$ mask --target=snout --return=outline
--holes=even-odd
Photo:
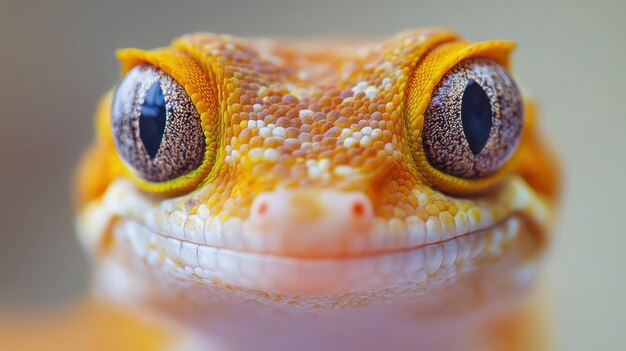
[[[258,236],[258,240],[264,242],[266,251],[292,256],[303,257],[337,256],[346,251],[346,245],[354,245],[359,242],[359,237],[369,232],[374,217],[371,201],[364,193],[333,190],[315,190],[299,189],[289,190],[282,189],[270,192],[263,192],[256,197],[251,207],[251,212],[246,224],[246,231],[249,235]]]

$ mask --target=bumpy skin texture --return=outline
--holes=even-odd
[[[307,285],[275,285],[243,278],[246,274],[222,272],[212,273],[203,265],[201,253],[208,247],[219,247],[238,252],[297,260],[343,260],[441,244],[474,232],[487,231],[515,216],[528,218],[543,239],[550,221],[556,189],[556,175],[553,162],[537,134],[533,105],[525,103],[524,129],[516,152],[500,169],[485,177],[463,178],[448,175],[430,165],[422,144],[423,118],[434,89],[446,73],[460,61],[474,57],[486,57],[508,69],[511,43],[498,41],[472,44],[447,31],[426,29],[407,32],[379,41],[331,41],[309,42],[236,38],[231,36],[201,33],[177,38],[170,47],[149,51],[129,49],[118,52],[124,74],[139,64],[151,64],[175,79],[186,91],[199,114],[207,147],[201,166],[187,174],[164,182],[149,182],[123,162],[116,150],[110,125],[111,93],[104,97],[97,114],[97,136],[82,165],[78,176],[79,236],[97,258],[105,257],[127,232],[147,230],[151,236],[138,251],[155,269],[169,271],[203,286],[224,285],[289,295],[329,293]],[[459,275],[478,261],[455,253],[456,260],[421,269],[420,288],[428,289],[438,277]],[[479,255],[486,258],[515,241],[497,241],[490,236]],[[347,293],[361,283],[353,276],[348,284],[331,286]],[[363,286],[364,291],[386,283],[383,279]],[[143,229],[137,230],[131,225],[139,223]]]
[[[208,148],[203,166],[192,174],[163,184],[145,181],[124,166],[117,155],[108,126],[110,99],[105,98],[98,122],[99,138],[84,166],[79,185],[80,203],[85,204],[101,196],[109,184],[117,177],[130,177],[144,190],[167,195],[180,195],[195,189],[193,193],[179,198],[173,206],[184,213],[194,214],[205,205],[212,217],[224,220],[231,218],[247,219],[254,197],[264,191],[280,188],[329,188],[364,191],[371,198],[374,213],[380,218],[406,220],[414,215],[426,223],[430,217],[438,218],[444,227],[461,210],[470,211],[478,201],[449,197],[444,194],[465,195],[479,193],[508,176],[525,173],[541,193],[552,195],[554,191],[554,174],[542,153],[533,153],[534,149],[542,149],[536,138],[532,116],[526,116],[526,130],[517,156],[493,176],[477,179],[466,179],[450,176],[432,167],[424,154],[420,135],[424,121],[423,115],[434,87],[445,73],[463,58],[478,56],[488,57],[508,68],[508,56],[512,45],[506,42],[468,43],[445,31],[426,30],[403,33],[385,41],[361,44],[293,42],[241,39],[223,35],[195,34],[176,39],[170,48],[148,52],[132,49],[120,51],[119,56],[125,72],[139,63],[147,62],[163,69],[185,87],[201,115]],[[497,212],[499,204],[479,207],[478,211]],[[530,161],[521,157],[532,153]]]

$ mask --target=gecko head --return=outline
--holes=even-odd
[[[555,165],[537,132],[533,105],[523,99],[509,72],[510,42],[495,41],[473,44],[445,31],[426,30],[403,33],[390,39],[364,44],[244,40],[215,34],[195,34],[176,39],[170,47],[151,51],[127,49],[117,53],[122,64],[122,79],[115,91],[104,97],[97,115],[97,136],[79,171],[79,236],[97,257],[104,256],[113,248],[126,247],[141,261],[205,286],[225,285],[250,290],[292,295],[328,295],[381,291],[403,286],[423,291],[450,284],[508,257],[517,263],[509,272],[533,261],[545,243],[556,191]]]

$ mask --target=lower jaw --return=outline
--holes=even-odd
[[[390,295],[396,296],[422,294],[480,274],[484,271],[498,271],[508,275],[514,284],[523,284],[528,278],[529,268],[524,268],[533,263],[542,246],[538,230],[522,217],[512,216],[490,229],[461,236],[442,243],[406,250],[352,258],[306,259],[249,253],[198,245],[159,235],[150,231],[137,222],[121,220],[113,228],[117,242],[128,245],[132,252],[132,256],[137,257],[151,269],[170,275],[178,282],[191,282],[195,287],[222,288],[241,292],[254,291],[281,296],[297,296],[303,303],[310,297],[318,306],[321,299],[331,302],[333,296],[350,295],[383,299]]]
[[[519,309],[535,279],[536,265],[544,244],[536,226],[522,217],[512,217],[490,230],[469,234],[440,244],[403,251],[350,259],[298,259],[245,253],[207,248],[201,250],[214,250],[215,264],[213,269],[192,265],[182,243],[143,231],[137,223],[119,221],[114,228],[116,245],[98,266],[94,290],[100,298],[120,303],[130,308],[154,311],[199,334],[203,340],[209,339],[224,347],[215,349],[242,350],[310,349],[413,350],[416,345],[423,345],[423,349],[468,350],[468,339],[481,338],[491,324]],[[456,246],[456,256],[449,253]],[[477,350],[486,350],[481,343]]]

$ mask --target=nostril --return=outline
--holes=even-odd
[[[352,205],[352,211],[355,217],[361,217],[365,214],[366,208],[365,210],[365,206],[362,202],[358,201]]]
[[[260,203],[257,210],[259,215],[263,215],[267,212],[268,204],[264,201]]]

